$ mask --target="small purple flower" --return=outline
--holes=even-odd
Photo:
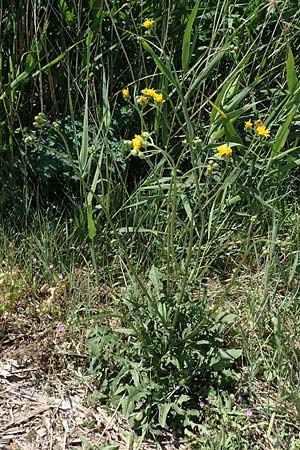
[[[201,400],[200,399],[199,405],[201,406],[199,407],[203,409],[205,406],[205,402]]]
[[[38,351],[37,354],[38,357],[41,358],[43,354],[43,352],[42,351]]]
[[[248,408],[245,413],[247,417],[251,417],[253,415],[253,411],[249,408]]]
[[[242,400],[242,399],[241,395],[238,395],[237,400],[239,402],[243,401]]]
[[[63,279],[63,274],[59,273],[58,276],[58,277],[60,280]]]
[[[63,325],[59,325],[56,331],[56,337],[60,337],[64,332],[65,331],[65,327]]]
[[[212,405],[213,401],[213,400],[209,398],[208,400],[208,404],[211,405]]]
[[[54,267],[54,265],[52,262],[49,266],[49,268],[51,271]]]
[[[35,264],[37,262],[37,258],[36,257],[32,257],[32,262]]]
[[[9,249],[10,248],[13,248],[14,244],[11,240],[8,244]]]

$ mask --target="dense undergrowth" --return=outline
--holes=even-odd
[[[286,1],[150,1],[112,2],[93,0],[81,3],[26,0],[5,5],[2,1],[0,97],[1,101],[1,247],[3,300],[0,304],[1,313],[6,319],[24,294],[32,299],[27,314],[65,322],[66,327],[85,336],[83,352],[90,362],[85,374],[95,389],[93,400],[120,411],[141,440],[150,435],[158,440],[166,428],[193,448],[222,449],[300,448],[299,428],[291,416],[299,414],[299,344],[297,334],[299,322],[299,137],[300,117],[299,46],[300,42],[298,2]],[[50,300],[43,302],[38,293],[45,282],[52,288]]]

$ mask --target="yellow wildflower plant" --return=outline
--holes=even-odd
[[[132,140],[132,144],[133,150],[138,152],[143,147],[144,141],[143,137],[140,135],[135,134],[135,136]]]
[[[146,88],[141,91],[142,94],[149,97],[154,98],[155,95],[157,95],[157,93],[155,89],[151,88]]]
[[[130,97],[129,90],[128,86],[127,88],[122,89],[122,92],[123,98],[125,101],[129,101]]]
[[[253,124],[251,120],[247,120],[249,121],[246,121],[244,125],[246,130],[248,131],[249,130],[253,127]]]
[[[222,145],[217,147],[217,149],[218,153],[214,156],[230,158],[231,157],[233,152],[231,147],[226,144],[224,144]]]
[[[165,100],[163,99],[163,95],[162,93],[158,93],[155,89],[151,88],[146,88],[141,91],[141,92],[143,95],[154,100],[156,104],[163,104]]]
[[[154,20],[152,19],[147,19],[143,22],[142,26],[148,30],[152,29],[155,24]]]
[[[163,104],[165,100],[163,98],[163,94],[159,93],[157,93],[154,95],[153,96],[154,101],[158,104]]]
[[[148,97],[144,95],[141,95],[136,98],[137,103],[143,106],[148,102]]]
[[[258,125],[256,128],[256,130],[259,136],[268,138],[269,136],[270,138],[270,128],[266,128],[266,127],[263,123],[262,125]]]
[[[150,136],[151,135],[147,132],[143,132],[139,135],[140,134],[135,134],[134,138],[130,141],[128,142],[131,148],[130,152],[132,156],[137,156],[141,159],[145,158],[144,157],[144,153],[140,150],[143,148],[145,149],[147,148],[149,143],[148,144],[147,140]],[[127,142],[128,141],[124,142],[127,143]]]
[[[255,121],[255,125],[256,129],[258,126],[262,126],[263,124],[262,120],[260,119],[259,119]]]

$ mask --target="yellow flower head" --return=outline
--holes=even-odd
[[[255,121],[255,125],[256,129],[258,126],[262,126],[263,124],[262,120],[260,119],[259,119]]]
[[[249,120],[245,122],[245,128],[246,130],[250,130],[253,126],[253,124],[251,120]]]
[[[159,93],[155,93],[155,95],[153,95],[153,97],[154,101],[158,104],[163,104],[165,100],[163,98],[163,94]]]
[[[259,136],[268,138],[270,135],[270,128],[266,128],[266,127],[263,123],[262,125],[258,125],[256,128],[256,130]]]
[[[140,135],[135,134],[135,136],[132,140],[132,142],[133,150],[138,153],[141,148],[143,147],[144,141],[143,137]]]
[[[229,158],[232,156],[232,148],[226,144],[224,144],[218,147],[217,148],[218,153],[215,155],[219,156],[223,156]]]
[[[148,102],[148,98],[144,95],[140,95],[142,96],[138,96],[136,100],[137,102],[138,103],[143,106],[144,105]]]
[[[142,26],[149,30],[149,29],[153,28],[153,27],[155,23],[153,19],[147,19],[143,22]]]
[[[155,89],[151,88],[146,88],[142,90],[141,93],[146,96],[154,98],[155,95],[157,95],[157,93]]]
[[[123,90],[122,88],[122,93],[124,100],[128,101],[130,98],[129,90],[128,88],[124,88]]]

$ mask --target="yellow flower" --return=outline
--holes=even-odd
[[[154,98],[155,95],[157,95],[157,93],[155,89],[151,88],[146,88],[142,90],[141,93],[146,96]]]
[[[165,100],[163,98],[163,94],[159,93],[155,93],[155,95],[153,95],[153,98],[156,103],[160,104],[164,103]]]
[[[259,136],[268,138],[270,135],[270,128],[266,128],[266,127],[263,123],[262,125],[258,125],[256,128],[256,130]]]
[[[148,98],[144,95],[140,95],[142,96],[138,96],[136,100],[137,102],[138,103],[143,106],[144,105],[148,102]]]
[[[141,148],[143,147],[144,141],[143,137],[140,135],[135,134],[134,140],[133,138],[132,141],[133,150],[138,153]]]
[[[252,128],[253,124],[251,120],[249,120],[245,122],[245,128],[246,130],[250,130]]]
[[[218,154],[217,152],[216,156],[224,156],[228,158],[230,158],[232,155],[232,148],[226,144],[224,144],[218,147],[217,148]]]
[[[153,27],[155,23],[153,19],[147,19],[143,22],[142,26],[146,28],[146,29],[150,29],[153,28]]]
[[[129,90],[128,87],[123,89],[122,90],[122,94],[125,101],[128,101],[130,98]]]

